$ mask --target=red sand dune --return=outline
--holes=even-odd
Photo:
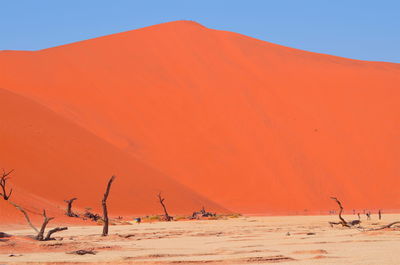
[[[204,205],[216,211],[224,211],[221,207],[200,196],[153,169],[144,165],[136,159],[73,123],[31,100],[0,89],[0,143],[1,147],[0,158],[1,163],[9,169],[16,169],[8,183],[15,189],[10,199],[34,213],[40,214],[44,208],[50,210],[50,215],[63,214],[66,205],[62,200],[77,197],[76,206],[81,208],[92,207],[94,211],[99,212],[101,207],[101,202],[108,180],[113,173],[117,176],[110,192],[109,201],[110,214],[115,216],[135,213],[148,214],[162,213],[162,209],[157,200],[156,196],[160,190],[166,199],[166,203],[171,212],[187,214],[199,209]],[[1,206],[0,217],[2,221],[24,220],[20,212],[0,199]]]
[[[52,149],[42,145],[34,163],[29,163],[29,157],[15,155],[13,160],[2,160],[3,166],[12,167],[26,174],[40,162],[41,168],[36,171],[41,178],[42,185],[52,179],[62,182],[62,193],[77,186],[66,179],[72,177],[88,185],[94,180],[99,181],[93,189],[93,193],[100,194],[107,176],[117,168],[124,168],[121,178],[139,167],[139,161],[157,170],[206,197],[232,210],[247,213],[282,213],[325,210],[337,207],[328,197],[333,195],[341,198],[348,209],[357,208],[400,209],[399,192],[400,130],[400,64],[359,61],[302,51],[269,43],[234,33],[208,29],[194,22],[178,21],[33,52],[9,51],[0,52],[0,87],[34,100],[55,112],[51,122],[44,123],[49,130],[67,118],[78,125],[67,123],[87,136],[82,138],[59,129],[53,134],[43,136],[42,141],[52,143]],[[13,150],[19,145],[29,154],[34,143],[31,139],[24,139],[25,148],[20,139],[10,139],[5,143]],[[31,183],[43,197],[60,199],[59,190],[45,189],[32,179]],[[136,181],[130,180],[139,190],[139,184],[148,185],[147,174],[159,175],[142,167],[143,174],[130,174]],[[69,152],[70,144],[62,141],[74,141],[79,152]],[[132,209],[126,205],[114,204],[122,210]],[[85,199],[95,202],[90,190]],[[177,196],[176,189],[167,191],[173,196]],[[40,119],[33,113],[29,116],[36,121]],[[90,155],[98,155],[97,159],[90,159]],[[77,125],[92,133],[84,132]],[[112,151],[119,155],[109,155]],[[121,152],[129,153],[129,158]]]

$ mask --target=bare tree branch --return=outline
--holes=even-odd
[[[4,200],[8,200],[9,199],[11,195],[13,190],[11,188],[8,194],[7,196],[6,187],[7,181],[9,178],[8,176],[15,170],[13,169],[7,172],[3,169],[2,177],[0,179],[0,186],[2,190],[2,193],[1,191],[0,196],[2,196]]]
[[[11,188],[7,196],[6,188],[7,180],[9,179],[9,175],[14,171],[14,169],[7,172],[3,169],[2,175],[0,179],[0,186],[2,190],[1,194],[0,192],[0,196],[2,196],[4,200],[6,200],[17,209],[22,212],[26,220],[30,226],[34,231],[38,233],[36,237],[36,239],[41,241],[44,240],[49,240],[52,234],[59,231],[66,230],[67,228],[65,227],[61,228],[57,228],[50,230],[45,239],[43,236],[44,232],[47,225],[49,221],[50,221],[55,218],[53,217],[48,218],[44,209],[43,212],[44,221],[40,230],[40,231],[33,225],[27,213],[24,208],[23,208],[17,204],[9,200],[10,197],[12,193],[12,189]]]
[[[103,231],[102,236],[107,236],[108,234],[108,230],[109,222],[107,208],[107,200],[111,186],[112,183],[116,177],[114,176],[112,176],[109,181],[102,201],[103,213],[103,220],[104,222],[103,227]]]
[[[55,228],[54,228],[48,231],[48,232],[44,240],[46,241],[50,240],[54,240],[55,239],[51,238],[51,235],[54,233],[61,231],[68,230],[68,227],[57,227]]]
[[[33,230],[35,230],[35,232],[39,232],[39,231],[32,223],[27,213],[22,207],[15,203],[9,200],[13,190],[11,188],[7,196],[6,187],[8,178],[9,180],[9,175],[15,170],[13,169],[7,172],[3,169],[2,170],[2,175],[0,179],[0,186],[2,189],[2,193],[0,193],[0,197],[1,195],[5,201],[6,200],[12,205],[20,211],[22,212],[26,220]]]
[[[35,232],[39,233],[39,230],[34,226],[30,220],[30,219],[27,213],[22,207],[11,201],[8,202],[20,211],[22,212],[27,222],[30,226]]]

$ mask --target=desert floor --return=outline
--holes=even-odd
[[[330,227],[327,221],[337,221],[337,216],[242,217],[222,220],[180,221],[111,226],[109,237],[101,237],[102,226],[87,226],[71,227],[66,231],[55,234],[56,240],[43,242],[36,241],[26,236],[33,234],[31,230],[2,231],[14,235],[7,242],[0,242],[0,264],[23,264],[27,263],[70,264],[86,263],[109,264],[266,264],[274,263],[293,264],[400,264],[400,229],[396,228],[374,231],[364,231],[354,228]],[[380,222],[375,214],[368,222],[363,216],[362,225],[369,228],[374,228],[400,219],[400,214],[385,214]],[[95,254],[78,255],[68,253],[79,249],[94,250]],[[356,218],[353,216],[345,216],[349,220]]]

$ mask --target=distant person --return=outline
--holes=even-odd
[[[139,217],[137,218],[135,218],[136,223],[140,224],[141,222],[141,218]]]
[[[359,221],[361,219],[360,214],[361,213],[357,213]]]
[[[379,220],[381,220],[382,214],[381,210],[378,211]]]
[[[372,219],[371,218],[371,213],[369,212],[366,213],[367,219],[368,220]]]

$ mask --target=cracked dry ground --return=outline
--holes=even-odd
[[[56,264],[77,264],[86,263],[109,264],[267,264],[275,263],[290,264],[394,264],[400,260],[400,230],[396,228],[366,232],[360,230],[336,227],[332,228],[328,225],[328,221],[336,220],[337,216],[294,216],[280,217],[244,217],[222,220],[185,221],[148,223],[116,226],[110,226],[110,237],[100,237],[102,228],[98,226],[90,226],[70,227],[68,231],[57,233],[55,241],[39,242],[27,237],[33,233],[29,230],[5,231],[14,236],[0,243],[0,264],[35,264],[39,263]],[[400,215],[384,215],[380,222],[374,215],[371,220],[362,220],[364,226],[375,227],[400,219]],[[90,252],[82,256],[75,253],[79,250],[85,250]],[[344,216],[350,220],[354,216]]]

